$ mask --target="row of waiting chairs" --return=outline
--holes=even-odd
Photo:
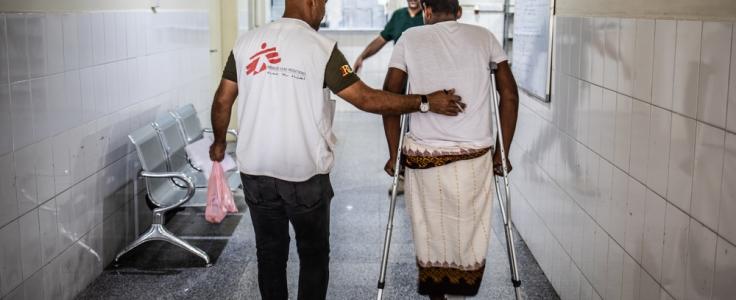
[[[179,238],[164,227],[166,215],[183,207],[201,207],[206,205],[206,194],[207,180],[201,171],[192,165],[186,154],[185,147],[204,138],[204,134],[212,131],[202,128],[194,106],[190,104],[182,107],[131,133],[129,139],[135,147],[142,169],[140,175],[145,181],[147,192],[147,199],[152,208],[153,218],[151,227],[117,255],[115,259],[116,263],[125,254],[137,247],[149,241],[166,241],[178,246],[202,258],[209,267],[210,263],[209,256],[202,250]],[[231,190],[243,189],[238,171],[226,174]],[[237,138],[237,132],[231,130],[227,133]]]

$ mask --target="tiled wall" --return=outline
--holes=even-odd
[[[519,128],[512,155],[515,167],[512,179],[515,206],[512,211],[518,229],[563,299],[733,299],[736,294],[736,118],[736,31],[733,23],[703,21],[601,18],[591,17],[557,17],[553,93],[551,105],[523,96],[520,112]]]
[[[0,13],[0,128],[3,132],[0,136],[0,297],[10,299],[70,299],[95,278],[119,250],[135,237],[149,214],[138,196],[141,185],[136,185],[137,159],[127,140],[127,133],[152,121],[157,116],[182,103],[194,103],[200,111],[207,112],[210,97],[208,12],[188,11],[153,13],[141,11],[112,11],[106,12],[32,13]]]

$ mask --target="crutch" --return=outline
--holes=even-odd
[[[386,229],[380,273],[378,284],[377,286],[378,290],[377,299],[381,300],[383,295],[385,284],[390,246],[393,228],[394,213],[397,199],[397,189],[399,180],[401,165],[401,158],[404,141],[404,135],[406,130],[408,119],[408,115],[404,113],[401,117],[400,126],[401,130],[394,171],[388,221]]]
[[[517,300],[522,300],[521,282],[518,271],[516,254],[513,236],[511,214],[510,188],[508,176],[508,170],[506,154],[503,141],[504,141],[501,126],[498,96],[496,92],[496,79],[497,65],[492,62],[490,66],[491,78],[491,93],[492,109],[494,112],[495,124],[497,129],[502,163],[503,176],[502,176],[505,193],[506,198],[503,198],[499,187],[499,177],[494,175],[494,181],[497,197],[503,220],[507,246],[507,250],[511,274],[511,280],[515,290],[515,295]]]

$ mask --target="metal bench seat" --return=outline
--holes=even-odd
[[[179,127],[181,134],[184,138],[187,145],[197,141],[203,138],[205,133],[212,133],[212,130],[207,128],[202,128],[201,122],[195,109],[191,103],[178,108],[174,111],[170,112],[170,115],[174,117]],[[236,143],[228,143],[226,152],[234,155]],[[236,142],[237,140],[237,131],[231,129],[227,131],[227,134],[233,137]]]
[[[207,188],[207,180],[202,172],[194,167],[189,160],[185,148],[187,144],[177,121],[172,115],[165,115],[155,120],[154,125],[161,141],[161,144],[166,154],[167,167],[169,172],[181,172],[188,175],[192,178],[196,188]],[[226,174],[231,190],[236,191],[242,187],[240,175],[237,171]]]
[[[191,176],[182,172],[169,172],[167,154],[162,147],[158,134],[151,124],[135,131],[128,136],[135,148],[142,168],[140,175],[145,181],[148,199],[153,206],[153,215],[151,227],[133,242],[116,255],[116,262],[125,254],[137,247],[149,241],[165,241],[178,246],[196,255],[204,260],[206,264],[210,265],[210,258],[204,251],[177,237],[164,227],[166,213],[176,209],[193,200],[200,201],[205,193],[198,192]]]

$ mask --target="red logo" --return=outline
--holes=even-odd
[[[247,75],[256,75],[266,70],[267,69],[267,65],[266,61],[271,64],[278,64],[282,62],[276,47],[268,48],[267,43],[263,42],[261,46],[261,50],[250,57],[250,62],[247,66]],[[265,54],[265,60],[262,59]]]

